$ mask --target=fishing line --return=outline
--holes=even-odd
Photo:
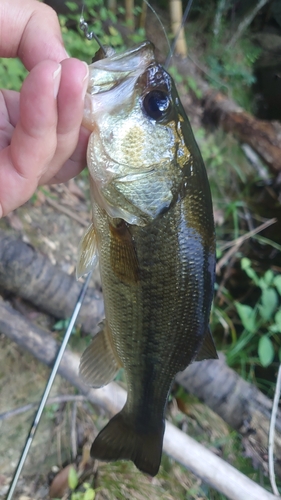
[[[163,31],[168,45],[169,53],[170,53],[172,49],[171,48],[170,42],[166,31],[164,26],[160,18],[155,10],[149,2],[148,0],[143,0],[145,4],[149,7],[157,19]]]
[[[180,32],[184,25],[186,21],[189,14],[190,10],[192,6],[193,0],[189,0],[189,1],[184,12],[182,19],[182,21],[179,27],[173,42],[168,56],[165,62],[164,67],[166,69],[167,69],[170,63],[175,49],[176,43],[179,37]]]
[[[79,295],[67,329],[64,336],[62,343],[57,354],[53,368],[51,372],[43,394],[33,422],[30,429],[28,436],[12,480],[5,500],[12,500],[19,478],[37,429],[47,400],[55,378],[61,361],[73,329],[84,299],[86,292],[92,273],[89,273],[83,285]]]

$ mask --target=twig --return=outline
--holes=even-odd
[[[62,454],[61,437],[61,421],[57,427],[56,426],[55,432],[56,430],[57,450],[57,463],[61,469],[62,467]]]
[[[222,268],[226,263],[237,251],[244,241],[258,233],[264,230],[264,229],[277,222],[277,218],[272,218],[251,231],[236,239],[231,242],[228,242],[219,247],[221,251],[227,248],[232,247],[226,253],[218,262],[216,268],[216,274],[220,274]]]
[[[255,6],[249,14],[245,16],[243,20],[241,21],[236,29],[234,34],[228,43],[227,42],[226,48],[229,49],[233,47],[239,38],[242,34],[248,27],[251,23],[256,15],[263,6],[267,4],[269,0],[260,0]]]
[[[242,240],[240,243],[229,249],[226,253],[218,262],[216,266],[216,274],[219,275],[223,266],[228,262],[230,258],[234,256],[234,255],[238,250],[242,243]]]
[[[89,223],[66,207],[63,207],[65,206],[59,204],[52,199],[48,197],[46,197],[46,200],[50,206],[70,217],[85,227],[88,227]]]
[[[51,397],[47,400],[46,405],[46,406],[58,403],[58,404],[66,402],[81,402],[86,400],[85,396],[81,395],[58,395],[60,396]],[[31,403],[0,414],[0,421],[8,419],[18,415],[29,411],[38,406],[39,402],[34,402],[36,403]]]
[[[76,427],[77,409],[77,405],[76,401],[74,401],[71,416],[71,439],[72,455],[72,459],[75,460],[77,456],[77,438]]]
[[[279,365],[275,391],[272,409],[270,424],[269,432],[268,453],[268,461],[270,482],[272,487],[273,492],[276,496],[280,496],[276,483],[275,479],[274,466],[274,442],[275,432],[276,418],[280,396],[281,388],[281,365]]]
[[[226,0],[219,0],[216,11],[214,23],[213,32],[214,36],[217,37],[220,31],[221,25],[221,21],[225,8]]]
[[[222,251],[230,247],[235,246],[238,244],[240,246],[245,240],[262,231],[271,225],[277,222],[277,218],[273,218],[268,220],[256,228],[248,232],[234,240],[227,242],[220,246],[219,245],[219,250]]]

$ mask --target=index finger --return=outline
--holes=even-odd
[[[47,59],[59,62],[68,57],[63,44],[60,27],[56,13],[52,8],[36,0],[0,0],[0,57],[19,57],[27,69],[30,70],[39,62]]]

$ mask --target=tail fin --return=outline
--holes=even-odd
[[[159,422],[159,427],[156,432],[137,432],[137,431],[123,409],[122,411],[112,418],[106,426],[98,435],[91,448],[91,457],[106,461],[115,461],[121,459],[132,460],[139,470],[154,477],[158,472],[161,460],[165,424],[164,420]]]

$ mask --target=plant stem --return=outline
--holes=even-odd
[[[280,396],[281,388],[281,365],[279,365],[278,373],[277,377],[275,393],[273,403],[270,423],[269,434],[268,451],[268,455],[269,477],[273,492],[276,496],[280,496],[276,483],[275,479],[274,466],[274,442],[275,432],[276,418]]]
[[[258,12],[262,7],[268,3],[268,0],[260,0],[249,14],[244,17],[244,18],[239,24],[234,34],[226,46],[226,49],[229,49],[233,47],[242,34],[248,27],[251,23]]]

